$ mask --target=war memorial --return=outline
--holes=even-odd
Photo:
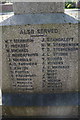
[[[13,5],[14,11],[14,15],[7,19],[3,21],[0,25],[2,28],[2,99],[3,105],[2,110],[3,116],[8,117],[41,117],[50,118],[48,117],[55,118],[77,118],[79,115],[79,94],[78,96],[79,88],[79,50],[78,21],[74,18],[64,13],[64,2],[36,2],[32,3],[26,2],[15,2]]]

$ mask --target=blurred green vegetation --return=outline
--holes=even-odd
[[[65,8],[69,9],[70,8],[76,8],[76,2],[65,2]]]

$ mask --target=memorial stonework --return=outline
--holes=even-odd
[[[2,27],[2,40],[3,45],[2,46],[2,50],[3,54],[2,55],[3,63],[2,68],[3,74],[2,78],[3,106],[3,113],[4,115],[6,110],[6,115],[13,116],[45,116],[50,117],[50,116],[54,117],[54,116],[58,117],[61,116],[70,117],[74,116],[74,117],[78,115],[78,96],[77,91],[78,93],[78,48],[79,44],[78,39],[78,21],[73,18],[65,14],[64,13],[64,3],[52,2],[54,3],[25,3],[21,2],[23,3],[14,3],[14,15],[1,23]],[[64,111],[63,113],[64,109],[66,109],[65,112]],[[16,114],[16,110],[18,111]],[[71,101],[68,100],[70,99]]]
[[[63,14],[64,10],[64,2],[57,2],[59,3],[55,2],[54,3],[50,2],[33,2],[35,3],[31,2],[20,2],[18,3],[19,2],[14,3],[13,9],[14,7],[14,13],[19,15],[20,14],[26,14],[33,13],[31,14],[38,13],[61,13],[62,12]],[[25,7],[22,7],[23,6]]]
[[[78,41],[77,36],[74,36],[74,32],[77,35],[78,31],[74,29],[78,29],[76,24],[75,26],[70,24],[64,25],[66,24],[54,25],[50,24],[48,25],[34,25],[12,26],[3,28],[4,33],[3,38],[4,39],[3,44],[5,45],[3,51],[4,49],[3,60],[3,72],[4,70],[3,79],[3,91],[10,92],[15,92],[19,91],[24,92],[51,92],[58,92],[77,91],[78,89],[78,62]],[[76,75],[75,73],[76,70]]]

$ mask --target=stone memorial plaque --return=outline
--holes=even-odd
[[[53,92],[51,93],[58,92],[64,92],[77,91],[78,89],[78,39],[78,27],[76,23],[76,25],[70,24],[57,24],[52,24],[46,25],[33,25],[13,26],[7,27],[7,26],[3,28],[4,33],[3,36],[3,91],[18,92],[36,92],[36,93],[40,92],[44,93]]]
[[[4,116],[14,116],[37,117],[35,116],[42,117],[48,117],[59,118],[64,117],[69,118],[73,117],[74,118],[78,117],[78,104],[79,106],[78,97],[78,87],[79,89],[78,82],[78,73],[79,69],[78,64],[79,60],[78,56],[79,52],[78,49],[79,45],[78,36],[78,21],[72,17],[68,15],[64,14],[64,3],[55,3],[57,2],[49,3],[27,3],[22,2],[18,3],[14,3],[14,15],[0,23],[0,26],[2,26],[2,79],[3,113]]]

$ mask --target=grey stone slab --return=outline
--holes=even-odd
[[[78,23],[78,21],[74,18],[66,14],[62,13],[48,13],[44,14],[33,14],[19,15],[14,15],[12,16],[0,23],[0,26],[4,26],[15,25],[19,25],[34,24],[53,24],[68,23]]]
[[[54,13],[60,12],[64,12],[64,2],[15,2],[13,5],[13,9],[15,14],[22,14],[35,13],[51,13],[56,12]]]
[[[28,107],[20,107],[14,106],[16,107],[10,106],[3,106],[3,114],[4,116],[8,116],[14,118],[14,117],[18,117],[18,119],[22,117],[23,120],[23,118],[27,119],[29,118],[33,119],[37,118],[41,119],[42,118],[47,119],[45,118],[57,119],[55,118],[60,119],[64,119],[69,118],[67,119],[74,118],[76,120],[76,119],[78,116],[78,106],[74,107],[76,106],[49,106],[45,107],[47,106],[42,107],[38,106],[37,108],[37,106],[33,107],[34,106],[30,107],[26,106]],[[16,118],[14,119],[16,120]]]
[[[79,70],[78,61],[79,61],[78,54],[79,50],[78,29],[78,21],[72,17],[63,13],[64,9],[63,3],[55,3],[57,2],[49,3],[28,3],[14,3],[14,15],[0,23],[0,25],[2,28],[2,90],[3,96],[2,100],[4,105],[3,108],[3,115],[8,116],[6,115],[13,116],[38,116],[43,117],[41,116],[50,117],[78,117],[78,104],[80,104],[78,101],[78,83],[79,78],[78,74]]]
[[[27,25],[7,26],[3,26],[3,73],[3,79],[2,88],[4,92],[11,92],[40,93],[54,93],[59,92],[57,93],[68,92],[77,92],[78,90],[78,40],[78,24],[70,23],[66,23],[62,24],[45,24]],[[26,44],[28,46],[23,47],[22,44]],[[31,76],[24,76],[29,74],[33,75],[33,77]],[[29,87],[30,84],[32,86],[30,90],[26,88],[30,88]],[[23,67],[27,67],[26,71]],[[22,51],[26,49],[27,51]],[[16,45],[18,46],[16,48],[15,44]],[[20,57],[21,58],[23,59],[21,61]],[[44,78],[45,78],[45,82],[44,83]],[[18,52],[16,50],[17,48]],[[44,53],[45,55],[42,54]],[[17,61],[15,60],[18,59]]]

